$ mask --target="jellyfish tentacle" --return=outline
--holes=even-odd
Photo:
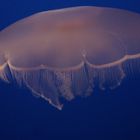
[[[128,78],[130,76],[135,77],[137,77],[133,75],[136,73],[137,75],[137,72],[140,73],[140,54],[136,54],[138,55],[127,55],[125,56],[121,59],[115,62],[106,64],[98,65],[91,64],[90,62],[86,61],[87,64],[89,68],[89,72],[91,76],[92,77],[96,77],[100,88],[104,90],[105,89],[108,87],[111,89],[113,89],[118,86],[119,86],[122,81],[126,76],[126,74]]]
[[[51,68],[51,70],[49,66],[47,70],[47,67],[46,67],[42,69],[40,68],[34,69],[30,69],[22,68],[24,69],[19,69],[15,67],[9,62],[10,72],[11,70],[12,77],[14,77],[16,82],[21,86],[24,85],[29,88],[32,92],[34,94],[38,96],[36,97],[41,97],[48,101],[49,103],[58,108],[61,109],[63,105],[59,102],[59,98],[62,97],[66,99],[67,100],[71,100],[75,98],[75,96],[83,96],[83,97],[88,95],[92,93],[93,87],[92,88],[90,87],[89,89],[89,80],[87,76],[87,72],[85,69],[85,65],[79,65],[65,70],[66,69],[60,69],[56,70],[55,68]]]
[[[0,65],[0,79],[4,81],[5,82],[9,82],[9,79],[8,81],[6,72],[7,64],[7,63],[2,64],[4,65]]]
[[[46,69],[28,70],[21,70],[11,67],[10,68],[11,72],[13,77],[14,77],[16,82],[21,86],[25,86],[32,91],[32,92],[35,96],[44,98],[46,100],[51,104],[57,108],[61,110],[62,106],[63,106],[59,101],[59,96],[57,88],[55,84],[54,76],[55,76],[54,72]]]
[[[7,83],[10,83],[10,72],[9,67],[7,62],[7,58],[4,52],[2,53],[0,53],[0,79]]]

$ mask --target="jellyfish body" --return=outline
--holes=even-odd
[[[61,110],[62,106],[59,100],[60,96],[68,100],[72,100],[76,96],[88,96],[94,91],[94,87],[96,84],[103,89],[107,87],[114,88],[119,85],[126,74],[131,70],[131,72],[135,72],[135,70],[140,70],[140,14],[124,10],[109,8],[84,6],[84,7],[69,8],[44,12],[39,13],[23,19],[8,27],[0,32],[0,78],[8,82],[16,81],[20,85],[26,85],[34,94],[47,100],[54,106]]]

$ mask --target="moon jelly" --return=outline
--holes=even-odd
[[[84,6],[82,7],[78,7],[55,10],[52,10],[35,14],[29,17],[23,19],[11,25],[0,32],[0,78],[8,82],[16,81],[20,85],[24,85],[30,89],[32,93],[47,100],[52,105],[59,109],[63,108],[60,102],[60,98],[62,97],[69,101],[73,99],[77,96],[87,96],[94,92],[94,88],[97,84],[101,89],[108,88],[114,88],[119,85],[125,76],[126,75],[140,70],[140,14],[120,9],[110,8]]]

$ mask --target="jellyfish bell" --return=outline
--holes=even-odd
[[[129,70],[133,72],[139,68],[140,64],[140,14],[120,9],[110,8],[83,6],[84,7],[65,8],[67,9],[54,10],[38,13],[23,19],[11,25],[0,32],[0,78],[8,82],[12,82],[13,78],[18,84],[27,86],[32,92],[32,93],[49,101],[54,106],[61,110],[62,106],[59,100],[61,96],[67,100],[71,100],[75,98],[75,96],[88,96],[94,91],[95,83],[97,83],[102,90],[108,87],[112,89],[119,85]]]

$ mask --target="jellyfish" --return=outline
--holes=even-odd
[[[132,74],[135,74],[136,71],[140,72],[140,14],[138,13],[120,9],[103,7],[83,6],[79,7],[74,7],[47,11],[38,13],[30,16],[18,21],[15,23],[4,29],[0,33],[0,78],[6,82],[15,82],[21,86],[26,86],[35,95],[43,98],[56,108],[62,109],[63,105],[60,101],[61,97],[70,101],[77,96],[87,97],[94,92],[95,85],[102,89],[106,89],[107,88],[112,89],[120,85],[125,76]]]

